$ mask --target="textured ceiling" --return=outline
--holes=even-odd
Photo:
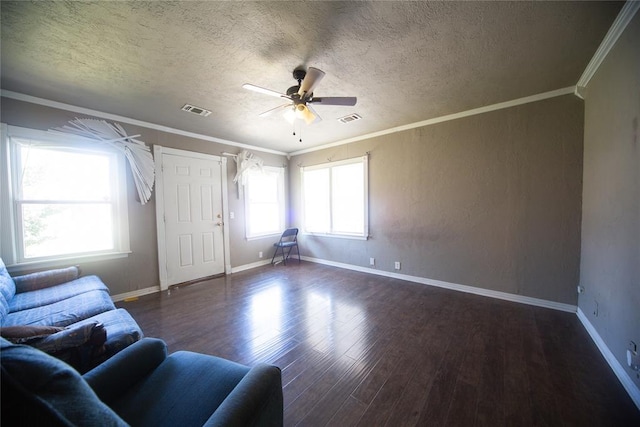
[[[623,3],[595,2],[136,2],[1,2],[1,85],[4,89],[228,140],[286,152],[290,152],[487,105],[575,85],[621,7]],[[292,126],[277,114],[263,119],[258,114],[283,103],[279,99],[244,90],[241,86],[246,82],[283,92],[295,83],[290,73],[296,66],[314,66],[328,73],[315,91],[315,96],[358,96],[356,107],[315,106],[323,121],[309,126],[301,125],[303,143],[292,135]],[[214,112],[207,118],[199,117],[179,110],[187,102]],[[336,119],[354,112],[364,119],[341,125]]]

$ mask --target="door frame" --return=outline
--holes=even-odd
[[[162,158],[164,154],[168,154],[178,156],[219,162],[221,166],[221,175],[220,179],[222,202],[223,228],[223,232],[224,274],[231,274],[229,231],[228,191],[227,180],[227,158],[219,156],[177,149],[154,145],[154,159],[156,175],[156,221],[158,248],[158,255],[160,286],[160,290],[167,290],[169,286],[168,281],[166,251],[166,238],[164,222],[165,215],[164,194],[164,179],[162,165]]]

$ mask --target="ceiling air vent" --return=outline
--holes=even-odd
[[[188,112],[201,116],[206,117],[210,115],[211,113],[212,112],[203,108],[188,104],[185,104],[182,108],[182,110]]]
[[[362,117],[357,114],[354,113],[349,115],[336,119],[340,122],[345,124],[348,123],[358,120],[360,120]]]

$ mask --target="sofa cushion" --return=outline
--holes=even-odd
[[[15,294],[16,290],[15,282],[9,274],[4,263],[0,257],[0,292],[4,297],[7,303],[9,303]]]
[[[110,408],[100,401],[94,392],[75,370],[63,362],[29,346],[14,345],[0,337],[0,356],[2,375],[2,422],[8,425],[85,425],[122,426],[127,425]]]
[[[13,277],[16,287],[16,293],[27,292],[42,289],[72,281],[78,278],[79,274],[79,268],[75,266],[58,269],[52,269]]]
[[[69,282],[28,292],[16,293],[9,303],[9,312],[15,312],[50,304],[84,293],[96,290],[109,291],[105,284],[96,276],[86,276]]]
[[[5,299],[4,295],[0,292],[0,326],[2,326],[9,312],[8,304]]]
[[[10,312],[4,322],[3,326],[28,325],[68,326],[69,325],[107,311],[116,309],[107,291],[101,290],[94,290],[77,295],[54,303],[42,306],[16,312]]]
[[[224,359],[197,353],[179,351],[168,357],[153,373],[127,392],[121,399],[111,405],[112,409],[129,424],[139,426],[203,425],[242,379],[249,371],[248,367]]]

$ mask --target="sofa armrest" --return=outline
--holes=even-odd
[[[265,364],[258,364],[250,370],[221,404],[207,421],[204,426],[276,426],[281,427],[283,423],[283,398],[281,376],[281,372],[278,367]]]
[[[109,405],[120,397],[133,386],[147,376],[161,364],[167,358],[167,347],[163,340],[151,338],[144,338],[122,350],[106,361],[83,375],[85,379],[101,400]]]
[[[16,293],[27,292],[50,287],[77,279],[79,277],[80,271],[78,266],[67,267],[67,268],[42,271],[14,277],[13,278],[16,288]]]

